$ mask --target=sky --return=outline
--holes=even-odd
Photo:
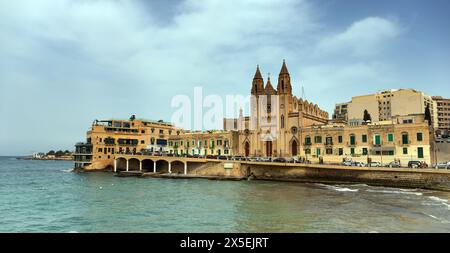
[[[350,101],[352,96],[373,93],[384,89],[413,88],[429,94],[450,97],[450,32],[449,0],[384,0],[372,1],[350,0],[226,0],[131,1],[123,0],[1,0],[0,6],[0,155],[27,155],[33,152],[63,149],[73,150],[76,142],[85,140],[87,131],[94,119],[115,118],[129,118],[133,113],[139,118],[169,121],[175,109],[171,107],[171,99],[178,94],[193,95],[194,87],[202,86],[204,95],[249,94],[256,65],[259,64],[265,80],[270,72],[274,85],[284,58],[291,75],[294,95],[301,96],[302,86],[305,97],[331,114],[335,103]]]

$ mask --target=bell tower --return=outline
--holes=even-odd
[[[288,135],[284,134],[289,130],[289,114],[292,110],[292,89],[290,75],[286,65],[285,60],[284,60],[279,74],[277,87],[279,106],[278,122],[279,130],[279,137],[276,144],[277,146],[278,155],[281,156],[285,155],[284,151],[288,150],[288,144],[289,142],[286,137]]]
[[[253,79],[251,93],[253,95],[260,95],[264,94],[264,83],[259,67],[259,65],[257,65],[257,68]]]
[[[283,62],[282,67],[279,74],[277,90],[279,95],[286,94],[291,94],[292,96],[292,88],[291,84],[290,75],[286,66],[285,60],[283,60]]]

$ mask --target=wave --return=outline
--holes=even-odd
[[[394,188],[397,190],[404,192],[415,192],[418,190],[414,189],[408,189]]]
[[[441,220],[435,216],[430,214],[425,214],[428,216],[434,219],[439,220]]]
[[[352,189],[344,187],[340,187],[332,185],[318,184],[319,185],[326,187],[328,189],[329,189],[340,192],[357,192],[360,190],[358,189]]]
[[[62,172],[73,172],[73,169],[62,169],[64,170],[59,170]]]
[[[398,189],[394,190],[378,190],[368,189],[365,191],[369,192],[378,193],[398,194],[404,194],[411,195],[422,196],[423,194],[424,193],[418,192],[416,192],[409,190]]]
[[[442,219],[430,214],[424,213],[426,215],[440,222],[445,224],[449,224],[450,222],[450,221],[444,220],[446,219]]]
[[[443,202],[447,203],[448,201],[449,200],[438,198],[440,197],[430,196],[429,195],[429,199],[441,202]]]
[[[369,187],[369,185],[365,184],[352,184],[348,186],[357,187]]]
[[[429,200],[430,199],[439,203],[440,204],[446,206],[450,211],[450,204],[448,203],[449,201],[445,199],[440,198],[435,196],[429,196]]]

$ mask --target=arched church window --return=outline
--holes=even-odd
[[[282,115],[281,118],[281,128],[284,128],[284,115]]]

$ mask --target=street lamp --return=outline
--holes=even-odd
[[[382,147],[383,143],[384,142],[380,141],[380,153],[381,167],[383,164],[383,156],[382,151],[383,153],[383,148]]]

